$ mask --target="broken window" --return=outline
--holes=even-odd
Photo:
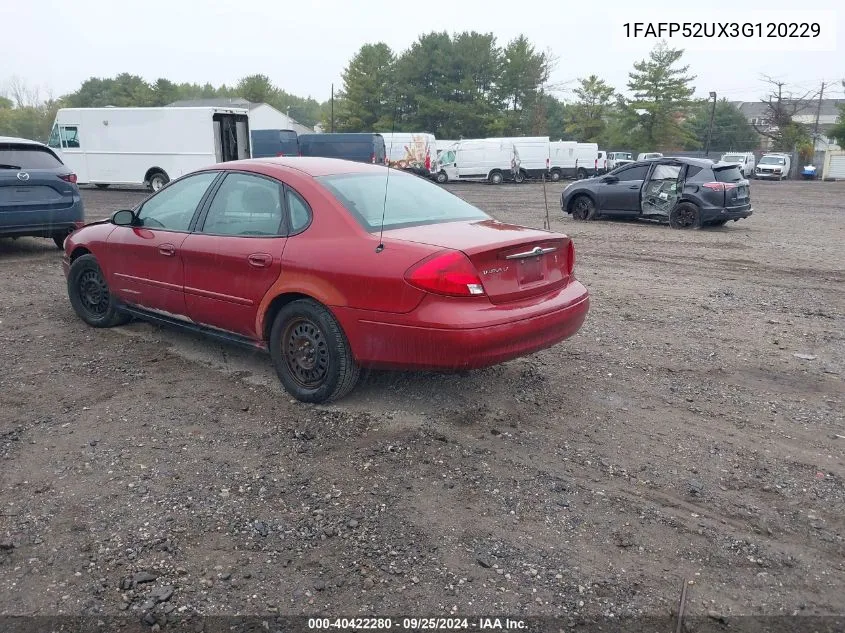
[[[668,218],[670,212],[677,202],[680,192],[680,181],[681,165],[659,164],[654,169],[642,190],[642,215],[647,216]]]

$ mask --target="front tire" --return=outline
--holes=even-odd
[[[594,219],[596,215],[596,208],[592,199],[586,195],[579,195],[571,202],[571,214],[573,219],[580,221],[589,221]]]
[[[588,177],[587,171],[583,168],[578,168],[576,172],[576,176],[578,180],[585,179]]]
[[[338,322],[326,307],[310,299],[295,300],[284,306],[274,320],[270,334],[270,353],[277,374],[285,389],[299,401],[313,403],[319,403],[341,398],[350,392],[358,381],[360,369],[353,357],[349,343]]]
[[[555,169],[550,172],[550,180],[553,182],[557,182],[561,179],[562,175],[560,170],[556,169]]]
[[[84,322],[93,327],[104,328],[123,324],[130,320],[130,316],[118,309],[116,301],[110,292],[102,272],[94,255],[88,254],[79,257],[72,264],[68,274],[67,285],[69,300],[75,312]]]
[[[672,229],[692,229],[699,228],[701,224],[700,217],[700,213],[698,207],[694,204],[687,202],[683,202],[676,206],[671,212],[669,218],[669,224]]]
[[[439,184],[443,184],[447,183],[449,179],[447,174],[443,171],[439,171],[436,175],[435,177],[435,181]]]
[[[514,181],[518,184],[524,183],[527,177],[525,172],[521,170],[518,170],[514,175]]]
[[[163,188],[170,180],[166,173],[159,171],[152,173],[149,179],[149,188],[154,192],[156,192]]]
[[[96,183],[95,186],[98,189],[103,190],[108,189],[110,185],[107,183]]]

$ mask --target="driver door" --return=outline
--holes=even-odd
[[[132,226],[117,226],[108,237],[108,259],[105,266],[110,288],[125,303],[188,321],[184,290],[184,267],[181,248],[195,221],[197,212],[220,172],[203,172],[176,180],[146,200],[136,212],[137,222]]]

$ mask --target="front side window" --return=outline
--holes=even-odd
[[[627,181],[644,180],[649,168],[649,165],[640,165],[636,166],[623,168],[615,173],[619,181]]]
[[[450,164],[455,162],[456,156],[454,151],[449,150],[444,152],[439,160],[443,164]]]
[[[281,199],[281,183],[258,176],[238,173],[232,173],[227,175],[214,197],[203,226],[202,233],[235,236],[276,236],[283,233],[283,215]]]
[[[204,172],[196,175],[189,176],[174,182],[147,200],[139,209],[137,226],[175,231],[188,231],[197,208],[211,184],[218,177],[218,172]]]
[[[61,126],[60,130],[62,147],[67,148],[80,148],[80,144],[77,126]]]
[[[383,217],[385,230],[402,226],[424,225],[463,220],[487,220],[489,216],[475,207],[454,195],[422,178],[399,172],[391,172],[388,181],[386,169],[383,173],[365,173],[325,176],[318,179],[345,207],[367,231],[377,231],[381,227]]]
[[[61,148],[60,141],[59,129],[58,125],[54,124],[49,137],[48,142],[48,146],[52,148]]]

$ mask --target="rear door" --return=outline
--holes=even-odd
[[[226,175],[197,224],[197,230],[186,238],[181,249],[184,266],[185,301],[188,315],[194,322],[256,338],[255,324],[258,307],[263,297],[281,273],[281,260],[286,240],[285,206],[283,185],[276,180],[254,174],[234,172]]]
[[[48,227],[55,223],[62,223],[62,211],[73,207],[79,193],[74,185],[75,177],[50,149],[41,145],[0,142],[0,230],[38,226]]]
[[[215,171],[193,174],[172,182],[144,202],[137,211],[138,225],[116,227],[108,237],[110,248],[104,251],[103,265],[110,286],[118,297],[127,303],[188,321],[184,292],[184,269],[182,245],[195,223],[197,214],[220,173]]]

